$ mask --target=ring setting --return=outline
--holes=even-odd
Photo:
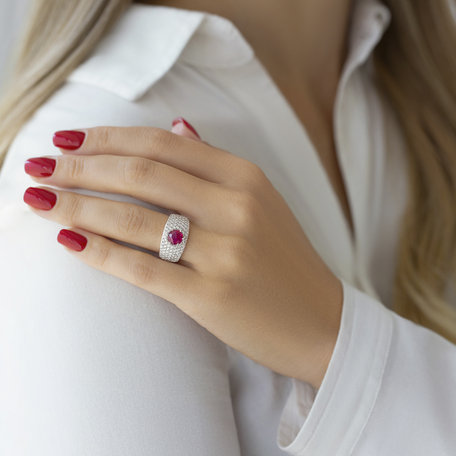
[[[178,262],[180,259],[185,248],[189,233],[190,224],[188,218],[179,214],[173,213],[169,215],[163,230],[160,244],[159,257],[164,260],[172,262]]]
[[[168,234],[167,238],[170,243],[174,245],[179,244],[182,242],[184,234],[180,231],[181,230],[175,229],[171,231]]]

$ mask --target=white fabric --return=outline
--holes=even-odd
[[[336,146],[353,214],[356,236],[352,239],[340,205],[308,134],[237,28],[227,19],[206,13],[159,6],[133,4],[87,60],[74,71],[63,86],[37,111],[15,139],[0,174],[0,271],[2,294],[0,309],[0,456],[160,455],[277,456],[453,455],[456,451],[456,347],[438,335],[391,312],[391,292],[400,217],[407,201],[406,165],[403,140],[391,107],[383,100],[372,82],[372,52],[391,20],[390,11],[378,0],[356,0],[350,32],[350,49],[338,90],[334,114]],[[226,346],[167,301],[78,261],[55,241],[60,226],[34,215],[21,198],[26,187],[36,184],[23,172],[23,163],[28,157],[59,154],[50,141],[53,131],[102,125],[151,125],[169,129],[172,118],[184,115],[196,128],[203,139],[260,165],[294,212],[316,250],[343,282],[344,298],[341,325],[335,349],[321,387],[316,392],[309,384],[279,375]],[[74,189],[78,193],[137,203],[158,210],[162,209],[126,196]]]

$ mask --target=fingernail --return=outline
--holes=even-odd
[[[73,150],[77,149],[81,146],[83,142],[85,137],[85,133],[80,131],[66,130],[61,131],[54,132],[53,140],[53,144],[57,147],[69,150]]]
[[[174,119],[172,123],[172,126],[174,126],[178,123],[184,123],[185,126],[190,130],[200,139],[201,139],[199,135],[193,126],[182,117],[178,117]]]
[[[56,163],[56,160],[54,159],[42,157],[36,157],[32,158],[28,158],[24,164],[24,169],[26,173],[32,176],[37,177],[47,177],[52,175],[54,171]]]
[[[65,229],[62,229],[58,234],[57,241],[63,245],[73,250],[78,251],[82,251],[86,247],[87,243],[87,238],[73,231]]]
[[[53,193],[44,189],[34,187],[30,187],[26,189],[23,198],[24,202],[37,209],[44,210],[49,210],[53,208],[55,204],[57,199],[56,194]]]

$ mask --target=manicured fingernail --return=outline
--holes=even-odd
[[[32,158],[28,158],[24,164],[24,169],[26,173],[32,176],[37,177],[47,177],[52,175],[54,171],[56,163],[56,160],[54,159],[43,157],[36,157]]]
[[[53,208],[55,204],[57,199],[56,194],[53,193],[44,189],[34,187],[30,187],[26,189],[23,198],[24,202],[37,209],[44,210],[49,210]]]
[[[200,139],[201,139],[199,135],[193,126],[182,117],[178,117],[174,119],[172,123],[172,126],[174,126],[178,123],[184,123],[185,126],[190,130]]]
[[[62,229],[58,234],[57,241],[63,245],[73,250],[78,251],[82,251],[86,247],[87,243],[87,238],[73,231],[65,229]]]
[[[73,150],[77,149],[81,146],[83,142],[85,137],[85,133],[80,131],[66,130],[61,131],[54,132],[53,140],[53,144],[57,147],[69,150]]]

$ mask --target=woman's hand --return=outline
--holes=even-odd
[[[43,199],[43,192],[28,188],[23,198],[37,215],[71,228],[80,242],[74,242],[68,251],[91,266],[125,280],[171,302],[222,341],[259,363],[281,374],[308,382],[316,388],[320,387],[335,345],[340,323],[343,296],[341,283],[318,256],[285,201],[257,165],[203,142],[182,121],[176,123],[172,132],[152,127],[96,127],[83,130],[73,138],[83,140],[82,145],[70,144],[70,150],[62,148],[63,155],[42,157],[26,162],[25,171],[42,177],[32,177],[49,196]],[[124,194],[187,216],[190,220],[189,237],[180,261],[173,263],[144,252],[113,242],[108,237],[158,252],[167,215],[138,205],[49,188],[44,185]],[[65,243],[67,230],[61,230],[58,238]],[[37,170],[44,163],[44,171]]]

